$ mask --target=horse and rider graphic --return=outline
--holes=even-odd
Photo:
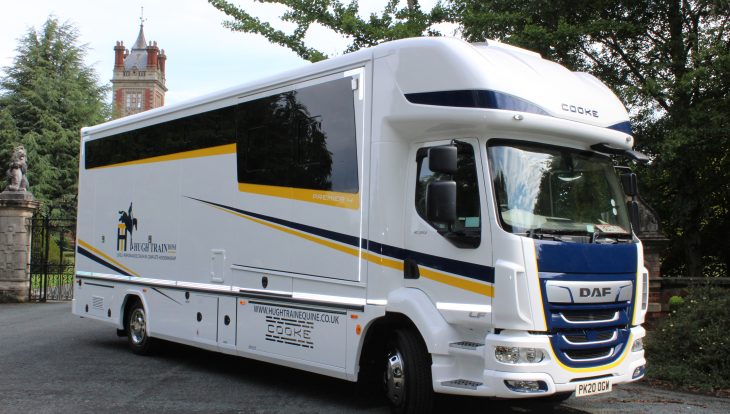
[[[120,216],[119,221],[121,224],[119,225],[118,236],[117,244],[118,250],[127,250],[127,235],[129,235],[129,243],[132,244],[133,240],[132,236],[133,234],[133,230],[136,230],[138,221],[133,215],[132,210],[133,206],[131,202],[128,211],[119,211]],[[123,247],[120,247],[120,242],[124,241],[123,242]]]

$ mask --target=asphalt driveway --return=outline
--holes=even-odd
[[[166,344],[159,355],[152,357],[139,357],[126,350],[126,338],[118,338],[114,330],[102,324],[72,316],[70,303],[0,304],[0,413],[168,412],[173,413],[207,413],[230,412],[255,413],[388,413],[385,400],[364,394],[355,384],[305,372],[174,344]],[[588,398],[572,398],[556,408],[532,403],[453,397],[439,397],[436,408],[438,412],[577,413],[730,413],[730,400],[654,389],[640,384],[616,387],[614,392]]]

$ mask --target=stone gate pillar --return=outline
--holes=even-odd
[[[647,319],[652,319],[660,316],[663,310],[662,295],[662,278],[661,274],[662,254],[668,245],[668,240],[661,232],[659,228],[659,219],[656,211],[647,204],[641,197],[637,197],[637,201],[639,205],[640,221],[640,228],[637,235],[642,242],[644,249],[644,264],[649,272],[649,298]]]
[[[3,191],[0,195],[0,300],[5,300],[23,302],[29,299],[30,269],[30,248],[31,244],[30,219],[41,204],[33,198],[31,193],[24,191]]]

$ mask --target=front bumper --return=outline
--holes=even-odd
[[[637,339],[645,337],[645,331],[641,326],[631,328],[631,337],[627,346],[620,357],[610,364],[581,368],[570,368],[560,363],[552,350],[549,338],[545,335],[534,335],[523,332],[503,332],[498,335],[492,334],[487,335],[484,345],[475,354],[458,353],[447,356],[434,355],[432,369],[434,391],[441,393],[506,398],[528,398],[553,395],[555,393],[574,392],[579,383],[600,378],[609,378],[614,385],[632,382],[643,377],[646,362],[643,350],[635,352],[631,351],[631,344]],[[496,346],[535,348],[546,350],[544,360],[538,363],[528,364],[505,364],[496,360],[494,352]],[[506,381],[527,381],[540,383],[540,390],[535,392],[516,391],[507,386]],[[454,384],[463,383],[456,379],[466,379],[470,387],[455,387]],[[481,369],[477,363],[477,358],[482,360]],[[639,368],[640,375],[633,376]]]

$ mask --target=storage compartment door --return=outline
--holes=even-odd
[[[235,350],[236,338],[236,297],[220,297],[219,300],[218,325],[218,345],[221,350]]]
[[[194,328],[193,335],[193,340],[203,343],[213,345],[217,345],[218,313],[218,297],[210,295],[196,294],[192,294],[192,311],[190,316],[192,324]]]

